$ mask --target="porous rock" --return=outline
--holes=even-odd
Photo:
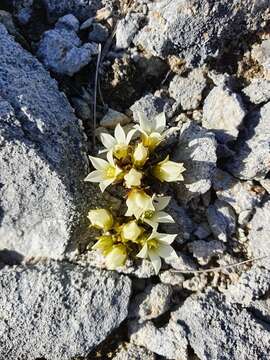
[[[183,162],[186,170],[183,174],[184,178],[184,181],[179,183],[175,186],[177,190],[178,201],[187,202],[198,195],[206,193],[210,189],[213,175],[215,170],[217,157],[216,156],[216,148],[217,144],[213,133],[188,120],[182,127],[179,136],[179,141],[173,157],[174,161]]]
[[[257,78],[253,79],[252,79],[250,84],[242,90],[244,94],[248,97],[249,101],[255,104],[259,104],[270,100],[270,81],[265,79]]]
[[[140,322],[158,317],[164,313],[169,309],[171,298],[172,293],[172,289],[170,285],[162,284],[157,284],[155,285],[151,285],[146,288],[143,293],[136,295],[132,302],[130,306],[129,317],[134,318],[138,317]]]
[[[97,53],[97,49],[96,45],[88,43],[83,44],[77,35],[76,32],[79,28],[78,20],[72,15],[67,15],[57,21],[55,28],[44,33],[39,44],[37,55],[39,58],[47,68],[57,73],[72,76],[91,61],[91,56]],[[73,22],[65,21],[68,16],[69,21],[72,16],[73,18]]]
[[[114,360],[155,360],[156,358],[154,353],[150,351],[145,348],[131,343],[126,343],[128,344],[121,344],[117,350],[116,349],[117,352],[113,358],[111,359]]]
[[[202,99],[202,95],[207,83],[202,69],[196,69],[189,73],[188,77],[184,77],[179,75],[175,75],[170,84],[169,88],[169,92],[170,96],[176,100],[176,104],[177,108],[180,105],[183,110],[194,110],[199,106]]]
[[[129,47],[132,42],[134,37],[138,31],[140,27],[140,23],[144,16],[142,14],[136,13],[128,13],[125,18],[122,19],[118,21],[115,35],[116,41],[116,47],[119,49],[124,49]]]
[[[134,41],[138,45],[142,47],[153,55],[164,57],[174,54],[185,60],[188,65],[196,65],[204,63],[206,59],[220,55],[231,39],[235,40],[251,31],[259,30],[262,22],[262,17],[267,14],[268,2],[264,1],[254,4],[254,0],[234,0],[229,2],[225,0],[219,0],[212,3],[207,0],[192,2],[188,0],[181,1],[177,0],[164,0],[153,3],[150,7],[149,20],[145,27],[139,32]]]
[[[160,279],[163,284],[165,284],[173,286],[174,288],[178,288],[181,289],[183,285],[183,283],[185,279],[183,274],[175,272],[174,270],[165,270],[167,271],[162,271],[159,276]]]
[[[270,139],[269,135],[270,131],[270,124],[269,120],[270,112],[270,102],[262,107],[259,111],[254,111],[247,116],[245,128],[239,135],[236,146],[236,154],[228,161],[227,168],[234,176],[240,179],[249,180],[253,179],[260,180],[264,178],[269,171],[270,155]]]
[[[236,225],[236,219],[234,211],[231,206],[224,202],[218,199],[214,204],[209,206],[207,210],[207,218],[213,234],[220,240],[225,242],[235,233]]]
[[[80,126],[65,96],[59,92],[56,82],[52,80],[41,64],[12,40],[4,27],[0,25],[0,50],[1,54],[0,73],[0,143],[0,196],[1,200],[0,209],[0,247],[25,256],[39,256],[61,258],[70,244],[80,237],[79,233],[75,234],[72,229],[78,224],[81,213],[84,217],[90,203],[87,204],[90,189],[94,189],[91,195],[93,202],[99,197],[95,187],[85,186],[83,180],[87,173],[87,164],[84,141]]]
[[[126,277],[110,272],[106,272],[70,264],[60,264],[55,262],[33,265],[1,269],[0,284],[1,293],[0,308],[1,313],[0,326],[0,351],[2,359],[6,358],[10,360],[44,358],[51,360],[68,360],[76,356],[86,356],[96,346],[105,339],[112,330],[118,327],[127,316],[128,304],[131,291],[131,281]]]
[[[157,115],[162,112],[163,112],[166,104],[166,101],[160,97],[158,97],[152,94],[148,94],[136,101],[130,108],[130,109],[133,113],[133,117],[135,122],[139,122],[138,112],[139,113],[141,113],[147,117],[147,118],[152,119]]]
[[[149,350],[157,354],[169,359],[176,360],[188,360],[188,343],[186,337],[185,330],[179,325],[171,322],[167,325],[163,327],[157,328],[155,326],[151,321],[149,321],[141,325],[134,322],[130,324],[130,341],[140,346],[143,346]]]
[[[262,257],[266,256],[265,259],[260,260],[259,264],[265,267],[270,270],[270,256],[269,258],[270,250],[270,235],[269,237],[270,229],[270,199],[261,207],[257,207],[256,211],[252,219],[249,224],[250,231],[249,234],[250,245],[252,252],[255,257]]]
[[[252,58],[256,60],[259,64],[263,66],[265,70],[269,71],[270,69],[270,39],[265,39],[267,40],[263,40],[261,44],[255,44],[253,47],[251,54]]]
[[[188,246],[193,255],[198,261],[199,265],[206,265],[212,258],[213,257],[221,255],[224,251],[225,247],[223,243],[217,240],[213,240],[207,241],[200,240],[196,241],[192,241]]]
[[[106,128],[113,129],[115,128],[117,124],[125,125],[131,122],[131,119],[124,114],[115,110],[109,108],[107,112],[101,120],[100,123],[100,125]]]
[[[267,355],[270,350],[270,324],[262,323],[245,309],[242,310],[239,306],[226,303],[225,296],[213,290],[208,290],[205,294],[201,294],[193,297],[189,297],[179,309],[171,315],[177,325],[185,328],[189,342],[195,353],[201,360],[220,360],[257,359],[255,360],[267,359]]]
[[[221,86],[212,89],[206,98],[204,102],[203,111],[203,117],[202,124],[205,128],[210,129],[215,133],[218,140],[223,143],[236,139],[238,135],[239,129],[245,115],[245,109],[240,96],[237,94],[233,93],[225,87]]]

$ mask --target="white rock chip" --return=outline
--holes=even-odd
[[[251,54],[252,58],[254,59],[268,71],[270,70],[270,39],[268,39],[263,41],[261,42],[263,43],[254,45]]]
[[[251,103],[258,104],[269,101],[270,99],[270,81],[265,79],[255,78],[256,79],[252,79],[250,84],[245,88],[242,91],[249,99]]]
[[[124,114],[115,110],[111,109],[108,110],[108,111],[102,119],[101,118],[100,125],[104,127],[104,128],[113,129],[114,129],[118,123],[123,126],[131,122],[131,119]]]
[[[1,314],[0,321],[0,350],[1,358],[11,360],[45,358],[49,360],[69,360],[74,357],[85,356],[109,335],[112,330],[118,327],[127,315],[129,299],[131,292],[131,282],[128,277],[118,275],[118,274],[70,264],[61,264],[53,262],[47,262],[27,267],[23,266],[10,268],[6,267],[0,271],[0,310]]]
[[[239,128],[246,113],[245,109],[240,96],[230,91],[225,87],[220,86],[213,88],[206,98],[204,103],[203,110],[203,116],[202,125],[206,128],[210,129],[214,131],[218,140],[223,143],[236,139],[238,135]]]
[[[223,243],[217,240],[212,240],[208,241],[198,240],[199,241],[194,241],[188,244],[189,249],[197,260],[200,265],[205,265],[214,257],[223,254],[225,247]]]
[[[115,351],[117,351],[116,355],[111,359],[113,360],[155,360],[156,358],[155,354],[145,348],[131,343],[126,343],[128,344],[121,344],[121,346]]]

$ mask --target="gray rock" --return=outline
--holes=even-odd
[[[16,16],[20,23],[24,25],[28,23],[31,18],[33,11],[33,6],[34,0],[13,0],[12,3],[13,3],[13,7],[14,15]]]
[[[216,147],[217,145],[214,134],[190,121],[189,121],[183,125],[180,132],[179,142],[174,153],[174,161],[183,162],[186,169],[183,174],[184,178],[184,182],[180,182],[176,185],[177,191],[177,196],[180,202],[187,202],[198,195],[206,193],[210,189],[217,159],[216,154]]]
[[[205,128],[210,129],[215,133],[218,140],[223,143],[236,139],[238,135],[239,128],[246,113],[241,98],[238,94],[233,93],[225,87],[220,86],[212,89],[206,98],[204,103],[203,110],[203,117],[202,124]]]
[[[68,360],[76,356],[86,356],[96,346],[106,338],[111,331],[119,326],[122,321],[126,318],[129,299],[131,292],[131,282],[127,277],[118,275],[114,273],[95,270],[88,267],[83,267],[70,264],[60,264],[52,262],[34,265],[1,269],[0,286],[1,292],[0,309],[1,313],[0,326],[1,339],[0,344],[1,357],[12,360],[44,357],[49,360]]]
[[[188,279],[183,282],[183,288],[193,292],[200,292],[206,287],[208,282],[207,277],[207,275],[203,273],[199,274],[196,274],[192,277]]]
[[[270,179],[264,179],[260,181],[260,183],[267,192],[269,195],[270,193]]]
[[[253,79],[252,79],[250,84],[241,91],[249,98],[249,101],[255,104],[259,104],[270,100],[270,81],[268,80],[257,78]]]
[[[79,26],[78,21],[73,15],[66,15],[56,23],[55,29],[47,31],[44,33],[38,47],[37,55],[39,58],[47,68],[57,73],[72,76],[91,61],[91,56],[97,53],[97,45],[88,43],[82,44],[74,29],[78,30]],[[72,16],[73,20],[70,20]]]
[[[175,288],[177,288],[182,289],[185,278],[184,278],[183,274],[175,272],[176,271],[171,270],[167,270],[160,273],[159,277],[162,283],[165,284],[173,286]]]
[[[270,112],[270,103],[267,103],[258,111],[252,113],[247,117],[246,128],[241,134],[237,142],[236,150],[236,154],[227,165],[228,170],[237,178],[248,180],[253,179],[260,180],[264,178],[269,171],[270,155],[270,124],[269,120]]]
[[[269,5],[268,1],[262,1],[255,4],[253,0],[234,0],[229,2],[225,0],[218,0],[213,4],[206,0],[191,2],[187,0],[182,1],[174,0],[162,0],[152,4],[147,25],[139,32],[134,41],[136,44],[141,46],[153,55],[165,57],[171,54],[175,54],[185,60],[188,65],[196,65],[204,63],[209,57],[215,57],[222,54],[224,48],[228,46],[228,41],[235,40],[251,31],[260,30],[261,20],[266,13]]]
[[[241,212],[252,211],[256,205],[258,205],[263,195],[256,193],[253,189],[253,183],[249,181],[240,181],[236,179],[228,173],[219,169],[216,169],[215,174],[213,178],[213,187],[216,192],[217,197],[221,200],[226,202],[233,207],[237,214],[241,214]]]
[[[270,270],[270,239],[269,235],[270,231],[270,200],[268,200],[261,208],[257,207],[255,214],[249,224],[250,231],[249,234],[250,246],[253,253],[254,257],[262,257],[267,256],[267,258],[259,261],[258,264],[263,266]]]
[[[169,309],[171,300],[172,292],[172,288],[170,285],[162,284],[158,284],[154,285],[150,285],[145,289],[143,293],[136,295],[130,305],[129,318],[139,318],[139,322],[143,322],[157,317],[163,314]]]
[[[267,39],[263,41],[261,42],[263,43],[254,45],[251,54],[252,58],[254,59],[267,70],[269,71],[270,69],[270,39]]]
[[[0,192],[1,203],[0,208],[0,243],[1,249],[7,249],[26,256],[39,256],[61,258],[69,245],[80,239],[81,233],[74,231],[81,216],[85,218],[86,212],[90,205],[89,196],[92,188],[91,196],[94,201],[99,195],[96,190],[96,186],[84,185],[83,180],[87,173],[87,162],[85,154],[85,146],[80,126],[65,96],[59,92],[57,84],[44,69],[40,63],[13,41],[12,37],[8,35],[6,29],[0,25],[0,49],[1,53],[0,74],[0,92],[2,97],[0,101],[0,181],[1,185]]]
[[[253,312],[255,316],[263,321],[270,323],[270,299],[268,296],[266,299],[256,300],[251,302],[250,307]]]
[[[251,302],[260,298],[267,293],[270,289],[270,271],[266,269],[260,267],[254,266],[249,270],[241,275],[239,281],[235,284],[230,285],[224,293],[226,295],[226,299],[232,303],[236,303],[247,306],[251,304]]]
[[[100,123],[101,126],[110,129],[114,129],[118,123],[122,125],[122,126],[127,124],[131,122],[131,119],[124,114],[113,109],[109,108],[107,112],[101,120]]]
[[[201,294],[193,297],[189,297],[181,308],[172,314],[172,318],[176,325],[185,328],[189,342],[195,353],[201,360],[252,360],[266,360],[270,350],[270,324],[261,322],[247,311],[240,308],[239,306],[226,303],[225,296],[213,290],[208,290],[205,294]]]
[[[186,272],[191,271],[191,272],[197,269],[197,266],[193,260],[188,256],[184,254],[180,251],[178,251],[177,254],[177,260],[176,258],[166,259],[167,264],[168,264],[174,269],[179,271],[180,274],[182,272],[180,271]]]
[[[221,241],[225,242],[235,233],[236,227],[236,219],[234,211],[231,206],[224,202],[218,199],[214,204],[209,206],[207,210],[207,216],[208,222],[212,230],[212,233]]]
[[[156,358],[154,353],[142,347],[135,345],[136,344],[127,343],[120,346],[116,351],[117,351],[116,355],[111,359],[113,360],[155,360]]]
[[[141,113],[150,119],[154,118],[155,116],[164,111],[165,106],[166,104],[165,100],[152,94],[148,94],[143,97],[135,102],[130,108],[130,109],[133,113],[133,117],[135,122],[139,122],[138,113],[138,112]]]
[[[166,212],[170,214],[173,218],[175,222],[176,223],[161,224],[161,228],[163,232],[169,233],[173,233],[178,234],[175,240],[177,243],[182,244],[186,242],[190,237],[190,236],[194,229],[194,224],[190,217],[189,216],[185,208],[178,205],[176,201],[172,198],[169,204],[166,209]]]
[[[170,96],[176,100],[176,104],[177,108],[180,105],[183,110],[192,110],[197,109],[200,104],[202,100],[202,96],[203,92],[206,87],[207,83],[202,69],[196,69],[189,73],[188,77],[183,77],[179,75],[175,75],[169,86],[169,92]]]
[[[138,31],[140,27],[140,24],[141,20],[145,17],[141,14],[137,13],[128,13],[125,18],[121,19],[117,24],[117,26],[115,35],[116,39],[116,47],[119,49],[124,49],[129,47],[132,42],[134,37]]]
[[[225,247],[223,243],[219,241],[215,240],[208,241],[198,240],[199,241],[194,241],[189,244],[188,245],[189,250],[192,252],[193,256],[197,259],[199,264],[201,265],[205,265],[214,257],[223,254]]]
[[[203,240],[201,239],[206,239],[210,234],[211,236],[211,230],[208,224],[206,223],[201,223],[197,228],[194,234],[198,239]]]
[[[47,17],[50,23],[54,23],[57,20],[62,16],[68,14],[72,14],[80,20],[84,20],[95,15],[97,9],[101,7],[101,4],[99,0],[89,0],[85,1],[71,0],[57,0],[59,1],[51,0],[42,0],[42,2],[45,7],[47,13]]]
[[[165,327],[156,328],[152,322],[149,321],[141,325],[134,323],[130,325],[130,341],[151,351],[166,358],[174,360],[188,360],[188,344],[185,332],[181,325],[171,322]]]
[[[93,28],[89,34],[89,36],[88,38],[90,42],[92,41],[97,43],[101,43],[105,42],[109,35],[109,32],[107,28],[103,25],[98,23],[94,23],[93,26]]]

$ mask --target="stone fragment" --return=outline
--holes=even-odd
[[[182,328],[180,324],[176,324],[172,322],[165,326],[164,327],[156,328],[152,322],[149,321],[141,325],[135,323],[131,323],[130,328],[130,341],[151,351],[168,359],[177,360],[188,360],[188,344],[184,328]]]
[[[266,102],[270,100],[270,81],[268,80],[257,78],[253,79],[252,79],[250,84],[241,91],[248,97],[249,101],[255,104],[258,104]]]
[[[235,177],[246,180],[250,180],[252,179],[259,180],[263,179],[269,171],[270,155],[270,124],[269,120],[270,114],[270,102],[261,107],[259,111],[255,111],[249,114],[246,119],[245,129],[243,131],[239,136],[236,146],[236,153],[228,163],[227,168]]]
[[[200,265],[206,265],[212,258],[220,255],[224,253],[225,247],[223,243],[217,240],[212,240],[208,241],[198,240],[199,241],[194,241],[188,244],[189,249],[197,260]]]
[[[99,125],[105,127],[103,128],[114,129],[118,123],[122,125],[122,126],[127,124],[131,122],[131,119],[124,114],[112,109],[108,109],[107,113],[105,115],[101,120]]]
[[[265,39],[267,40],[263,40],[261,44],[255,44],[252,49],[251,54],[252,58],[256,60],[260,65],[262,65],[265,70],[269,71],[270,69],[270,39]]]
[[[76,32],[79,28],[78,20],[72,15],[67,15],[57,21],[54,30],[49,30],[44,33],[38,47],[37,55],[39,58],[47,68],[57,73],[72,76],[91,61],[92,55],[97,54],[97,45],[88,43],[83,44],[77,35]]]
[[[263,266],[270,270],[270,235],[269,237],[270,231],[270,200],[267,200],[262,207],[258,207],[252,219],[249,224],[250,231],[249,234],[250,246],[254,257],[266,257],[258,262],[258,264]]]
[[[131,13],[133,12],[126,14],[126,17],[118,21],[115,35],[116,41],[116,47],[119,49],[124,49],[128,48],[131,44],[134,38],[140,27],[140,23],[144,17],[142,14],[136,13]]]
[[[193,292],[200,292],[206,287],[208,282],[207,277],[207,275],[203,273],[199,274],[195,274],[192,278],[188,279],[183,282],[183,288]]]
[[[148,21],[146,24],[134,39],[135,44],[141,47],[146,51],[155,56],[159,56],[165,58],[169,55],[176,55],[185,61],[188,65],[196,66],[204,63],[210,58],[221,56],[224,50],[228,48],[232,39],[236,40],[252,31],[258,31],[261,27],[263,17],[267,15],[269,5],[267,1],[256,2],[255,5],[253,0],[236,0],[232,1],[220,0],[210,4],[208,0],[203,0],[194,2],[173,0],[163,0],[149,4],[149,10]]]
[[[162,271],[159,276],[160,279],[163,284],[165,284],[173,286],[175,288],[182,289],[184,280],[185,280],[184,275],[180,273],[178,273],[173,270],[165,270],[167,271]]]
[[[169,92],[170,96],[176,100],[176,104],[177,108],[180,105],[183,110],[192,110],[197,109],[200,104],[202,100],[202,95],[207,83],[202,69],[196,69],[189,73],[188,77],[183,77],[179,75],[175,75],[170,84],[169,88]]]
[[[127,316],[128,304],[131,291],[131,282],[127,277],[111,272],[100,271],[86,267],[69,264],[61,264],[54,262],[48,262],[35,265],[6,268],[1,270],[0,283],[1,294],[0,305],[1,316],[0,321],[0,349],[1,357],[11,360],[44,358],[52,360],[69,360],[74,357],[85,356],[109,335],[112,330],[117,328]]]
[[[138,113],[141,113],[150,119],[154,118],[155,116],[164,111],[164,110],[166,103],[163,99],[152,94],[148,94],[143,97],[135,102],[130,108],[130,109],[133,113],[133,117],[135,122],[139,122]]]
[[[109,35],[109,32],[107,28],[103,25],[98,23],[94,23],[93,25],[93,29],[90,31],[88,39],[91,43],[91,41],[98,43],[102,43],[105,42]]]
[[[207,210],[207,218],[213,234],[221,241],[225,242],[235,233],[236,227],[236,219],[234,211],[227,203],[217,199],[214,204],[209,206]]]
[[[269,295],[266,299],[256,300],[251,302],[250,307],[255,316],[263,321],[270,323],[270,300]]]
[[[173,157],[173,161],[183,162],[186,170],[183,174],[184,177],[184,181],[179,183],[175,186],[177,190],[177,197],[179,201],[185,203],[197,196],[205,193],[210,189],[213,175],[215,170],[217,157],[216,156],[216,147],[217,145],[214,134],[190,121],[187,121],[182,127],[180,132],[179,141]]]
[[[155,285],[151,285],[146,288],[143,293],[137,294],[132,302],[131,302],[129,314],[129,318],[139,318],[139,322],[143,322],[157,317],[161,315],[166,312],[169,308],[171,300],[172,292],[172,288],[170,285],[162,284],[157,284]]]
[[[198,239],[203,240],[201,239],[206,239],[210,234],[211,236],[211,230],[208,224],[206,223],[201,223],[197,228],[194,234]]]
[[[184,272],[190,271],[193,271],[197,269],[197,266],[193,260],[188,256],[184,254],[180,251],[181,252],[176,252],[177,254],[177,258],[166,259],[167,264],[168,264],[174,269],[179,271],[180,274],[182,270]]]
[[[154,353],[150,351],[145,348],[131,343],[126,343],[128,344],[122,344],[119,347],[116,351],[117,351],[116,355],[111,359],[113,360],[155,360],[156,358]]]
[[[212,89],[206,98],[204,103],[203,110],[203,117],[202,124],[205,128],[210,129],[215,133],[218,140],[223,143],[233,140],[237,138],[240,126],[246,113],[243,103],[241,99],[240,95],[233,93],[226,87],[219,86]]]
[[[89,195],[94,206],[99,196],[95,186],[85,185],[83,180],[87,173],[87,161],[85,153],[86,147],[80,125],[71,108],[65,96],[59,92],[57,83],[52,79],[42,65],[29,53],[16,44],[4,27],[0,24],[0,50],[1,54],[0,71],[0,184],[0,196],[1,200],[0,209],[0,244],[1,250],[6,249],[13,252],[14,256],[39,256],[56,258],[62,258],[71,244],[75,244],[81,239],[82,233],[76,227],[79,223],[80,218],[85,216],[90,204]]]
[[[176,326],[184,327],[187,332],[187,336],[190,344],[196,355],[202,360],[218,360],[247,359],[266,360],[270,350],[270,324],[264,323],[260,321],[246,310],[237,305],[227,304],[225,296],[213,290],[209,290],[204,294],[200,294],[197,296],[189,297],[179,309],[172,314],[172,319],[176,324]]]

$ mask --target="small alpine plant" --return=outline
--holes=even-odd
[[[119,123],[116,127],[113,136],[103,132],[100,137],[104,149],[100,151],[102,157],[106,156],[106,161],[104,158],[90,156],[90,161],[95,169],[84,180],[98,184],[102,193],[111,185],[120,186],[124,189],[125,213],[118,212],[109,208],[91,209],[88,215],[92,227],[100,230],[100,235],[92,248],[101,252],[105,258],[107,268],[111,270],[124,265],[127,259],[136,257],[150,259],[157,275],[161,267],[161,257],[165,261],[177,257],[176,253],[171,245],[178,234],[158,233],[159,223],[174,223],[173,218],[164,211],[170,201],[170,197],[158,195],[151,190],[151,185],[158,181],[163,182],[172,182],[183,181],[183,173],[185,169],[182,163],[171,161],[167,153],[161,161],[155,161],[157,148],[165,139],[166,116],[163,112],[150,121],[143,114],[139,114],[139,124],[126,133]],[[134,140],[134,136],[138,131],[140,136]]]

